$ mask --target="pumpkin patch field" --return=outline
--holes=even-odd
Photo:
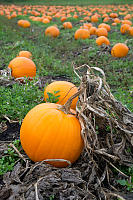
[[[36,0],[16,1],[9,0],[0,2],[0,200],[10,199],[43,200],[127,200],[133,200],[133,0],[104,0],[82,1],[48,0],[34,1]]]

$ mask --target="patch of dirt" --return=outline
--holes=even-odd
[[[19,139],[19,135],[20,125],[18,122],[14,123],[10,123],[7,121],[6,123],[7,129],[1,133],[0,134],[0,141],[6,141],[7,142],[8,141],[12,141],[16,139]]]
[[[47,85],[45,84],[49,84],[54,81],[71,81],[71,78],[67,76],[62,76],[64,75],[60,76],[47,76],[39,77],[39,79],[38,83],[37,83],[40,89],[45,89],[43,88]]]

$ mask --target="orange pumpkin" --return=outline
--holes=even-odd
[[[87,16],[83,18],[83,20],[88,21],[90,20],[90,17]]]
[[[65,104],[70,97],[76,93],[77,93],[78,89],[73,83],[66,81],[55,81],[53,82],[46,87],[44,91],[44,99],[46,102],[48,98],[48,94],[46,93],[50,92],[48,93],[53,93],[54,95],[54,91],[60,91],[56,94],[55,95],[55,96],[59,96],[58,100],[59,99],[60,100],[56,103],[63,105]],[[76,104],[78,100],[78,97],[74,98],[76,99],[73,99],[71,106],[72,109],[76,109]]]
[[[62,17],[61,20],[61,22],[63,22],[68,18],[66,17]]]
[[[129,35],[132,36],[133,36],[133,27],[130,27],[129,30]]]
[[[20,26],[24,28],[29,28],[31,25],[29,21],[27,20],[19,20],[18,22],[18,26]]]
[[[84,23],[83,25],[84,29],[86,26],[88,30],[89,29],[93,26],[92,25],[91,23]]]
[[[109,39],[104,36],[101,36],[96,39],[96,44],[99,46],[103,45],[101,44],[110,45],[110,41],[108,40]]]
[[[115,44],[111,50],[111,55],[114,57],[120,57],[118,58],[122,57],[125,57],[128,53],[129,49],[126,44],[122,43],[118,43],[116,44]]]
[[[96,15],[92,15],[91,18],[91,22],[95,23],[98,22],[98,16]]]
[[[109,25],[105,23],[100,23],[102,24],[99,24],[98,28],[104,28],[109,32],[111,30],[110,25]]]
[[[127,11],[126,13],[127,15],[124,17],[124,20],[127,20],[132,19],[132,15],[131,14],[127,14]]]
[[[26,77],[24,76],[29,77],[35,77],[36,75],[36,66],[34,62],[30,59],[25,57],[17,57],[12,60],[10,62],[8,67],[11,68],[11,75],[15,78]]]
[[[121,20],[119,18],[115,18],[114,21],[114,23],[121,23]]]
[[[110,25],[115,26],[117,25],[117,23],[113,23]]]
[[[51,26],[47,28],[46,27],[45,34],[46,36],[57,37],[61,34],[60,33],[59,29],[55,26]]]
[[[17,57],[26,57],[30,59],[32,58],[32,56],[31,52],[27,51],[20,51]]]
[[[109,17],[105,17],[103,20],[103,22],[107,22],[111,19]]]
[[[97,28],[96,33],[97,36],[100,37],[98,36],[103,36],[107,37],[108,35],[107,29],[105,28]]]
[[[92,27],[88,30],[90,31],[90,35],[96,35],[96,32],[97,28],[96,27]]]
[[[86,39],[90,37],[90,32],[86,29],[78,29],[75,33],[74,38],[75,36],[76,41],[78,39]]]
[[[48,163],[56,167],[64,167],[68,166],[68,163],[64,161],[62,162],[57,161],[54,159],[62,159],[67,160],[72,163],[76,161],[80,155],[82,151],[84,144],[81,135],[81,127],[79,121],[75,116],[71,114],[67,114],[62,111],[58,109],[59,104],[49,103],[43,103],[38,105],[28,112],[22,123],[20,131],[20,138],[21,144],[24,150],[30,159],[35,162],[49,159]]]
[[[70,22],[64,22],[63,25],[64,29],[72,29],[72,23]]]
[[[45,18],[41,21],[45,24],[50,23],[50,20],[47,18]]]
[[[125,24],[121,25],[121,26],[120,30],[122,34],[125,34],[129,32],[130,25],[126,24]]]
[[[21,28],[24,20],[18,20],[18,23],[17,21],[18,26],[21,26]]]
[[[116,13],[110,13],[109,17],[110,16],[112,18],[117,18],[118,16],[118,14]]]
[[[127,24],[131,26],[132,24],[133,23],[129,20],[122,20],[122,24]]]

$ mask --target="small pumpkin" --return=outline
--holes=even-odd
[[[112,18],[117,18],[118,16],[118,14],[116,13],[110,13],[109,17],[110,16]]]
[[[65,113],[58,108],[59,104],[49,103],[43,103],[38,105],[28,112],[23,121],[21,126],[20,133],[20,138],[21,144],[25,152],[31,160],[35,162],[40,161],[47,160],[48,163],[56,167],[65,167],[69,165],[66,161],[60,162],[55,159],[63,159],[68,161],[71,163],[75,162],[79,157],[84,145],[83,140],[81,136],[81,127],[78,119],[74,115]]]
[[[97,36],[100,37],[98,36],[103,36],[107,37],[108,35],[107,29],[105,28],[97,28],[96,33]]]
[[[89,30],[90,31],[90,35],[96,35],[96,32],[97,28],[92,26]]]
[[[102,24],[99,24],[98,28],[104,28],[109,32],[111,29],[110,25],[109,25],[105,23],[100,23]]]
[[[98,22],[98,16],[96,15],[92,15],[91,18],[91,22],[95,23]]]
[[[28,77],[35,77],[36,75],[36,66],[34,62],[30,59],[25,57],[17,57],[12,60],[10,62],[8,66],[10,69],[11,67],[11,73],[12,77],[16,78],[25,77],[25,76]]]
[[[48,93],[51,93],[55,95],[55,96],[59,96],[58,99],[60,100],[56,103],[63,105],[67,102],[68,99],[76,93],[77,93],[78,89],[73,83],[66,81],[55,81],[51,83],[45,88],[44,93],[44,100],[47,101],[48,97]],[[71,106],[72,109],[76,109],[76,104],[78,100],[78,97],[74,98],[76,99],[73,99]],[[58,91],[58,93],[57,94],[53,93],[55,92]]]
[[[129,35],[132,36],[133,36],[133,27],[130,27],[129,30]]]
[[[111,19],[109,17],[105,17],[103,20],[103,22],[107,22]]]
[[[101,44],[110,45],[110,41],[108,40],[109,39],[104,36],[101,36],[96,39],[96,44],[99,46],[103,45]]]
[[[130,26],[129,24],[122,24],[120,30],[122,34],[125,34],[129,32]]]
[[[63,25],[64,29],[72,29],[72,23],[70,22],[64,22]]]
[[[32,57],[32,53],[28,51],[20,51],[17,57],[25,57],[31,59]]]
[[[114,23],[118,23],[117,24],[121,23],[121,20],[119,18],[115,18],[114,21]]]
[[[110,25],[114,26],[117,26],[117,23],[114,22]]]
[[[50,21],[48,18],[44,18],[42,21],[42,23],[46,24],[51,22]]]
[[[122,20],[122,24],[127,24],[131,26],[132,24],[133,23],[129,20]]]
[[[61,34],[60,33],[59,29],[55,26],[51,26],[47,28],[46,27],[45,34],[46,36],[57,37]]]
[[[83,27],[87,27],[87,29],[89,29],[93,26],[92,25],[91,23],[85,23],[84,22]]]
[[[63,22],[67,20],[67,17],[63,16],[62,18],[61,16],[61,22]]]
[[[76,41],[78,39],[88,39],[90,37],[90,33],[89,30],[85,29],[78,29],[75,33],[74,38],[75,36]]]
[[[18,26],[20,26],[24,28],[29,28],[31,25],[29,21],[27,20],[19,20],[18,22]]]
[[[115,44],[111,50],[111,55],[114,57],[120,57],[118,58],[122,57],[125,57],[128,53],[129,49],[126,44],[122,43],[118,43],[116,44]]]

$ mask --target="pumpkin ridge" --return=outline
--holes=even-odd
[[[46,118],[47,114],[47,111],[44,115],[43,110],[42,108],[42,114],[40,115],[39,113],[38,120],[38,124],[36,125],[40,126],[38,125],[42,123],[41,121],[45,119],[44,118]],[[28,119],[28,123],[28,127],[29,127],[27,131],[28,132],[30,128],[29,122],[31,123],[31,124],[35,122],[31,121],[30,120],[28,115],[26,118],[26,122],[27,120]],[[34,135],[38,135],[34,132],[38,131],[36,129],[36,126],[32,128],[32,133],[34,133]],[[37,108],[33,110],[33,114],[34,112],[35,116],[38,111],[38,107],[35,107]],[[34,155],[35,152],[34,152],[32,148],[32,152],[31,150],[32,153],[31,156]],[[46,108],[50,110],[48,112],[50,113],[50,111],[52,108]],[[22,138],[20,133],[20,135],[21,140]],[[44,134],[41,134],[41,138],[43,135]],[[34,150],[36,151],[36,147]],[[44,102],[42,105],[43,107]],[[23,127],[24,126],[20,127],[23,128]],[[58,109],[57,111],[59,112]],[[23,142],[22,145],[23,147]],[[32,110],[31,111],[32,113]],[[43,119],[42,117],[43,116]],[[31,136],[30,137],[31,139]],[[37,139],[37,136],[36,137]]]
[[[51,116],[50,120],[46,120],[45,118],[46,123],[47,122],[45,126],[47,127],[47,124],[51,124],[50,125],[47,130],[47,133],[49,129],[53,129],[51,128],[55,126],[55,124],[53,123],[49,123],[52,122],[53,122],[56,117],[56,121],[57,124],[57,121],[56,114],[57,116],[57,112],[55,115],[55,110],[51,112],[49,112],[50,116],[52,113],[54,114],[53,117]],[[38,154],[39,150],[40,151],[42,144],[43,142],[44,144],[44,142],[43,138],[39,145],[37,149],[36,150],[35,154],[34,155],[34,156],[35,161]],[[60,114],[60,118],[61,117],[59,121],[60,121],[62,117]],[[60,112],[57,110],[59,113],[58,113],[58,118],[59,116],[59,114]],[[43,117],[42,122],[44,119]],[[47,113],[46,114],[47,116]],[[46,138],[45,139],[46,141]],[[52,149],[51,150],[52,152]]]
[[[59,128],[58,130],[58,134],[62,136],[62,140],[65,141],[66,140],[67,142],[67,138],[64,139],[64,135],[60,133],[63,133],[64,127],[64,124],[66,124],[66,119],[64,118],[66,118],[65,114],[64,114],[61,120],[63,120],[63,122],[61,122],[61,126],[60,127],[60,123],[59,121],[59,125],[58,129]],[[53,150],[55,145],[56,147],[59,142],[60,138],[59,137],[60,137],[59,135],[57,139],[58,140],[54,141],[53,147],[52,145],[53,148]],[[62,155],[64,152],[64,151],[65,150],[61,151],[59,154],[61,155],[59,157],[53,158],[56,159],[64,159]],[[64,144],[65,144],[63,141],[62,145],[63,149],[64,149]],[[51,157],[53,157],[55,156],[51,154]],[[65,128],[68,128],[68,124],[67,126]],[[62,110],[61,112],[63,112]],[[58,154],[58,152],[56,153]],[[66,132],[66,129],[65,130]],[[66,138],[66,135],[65,136]],[[54,155],[54,152],[53,153]]]

